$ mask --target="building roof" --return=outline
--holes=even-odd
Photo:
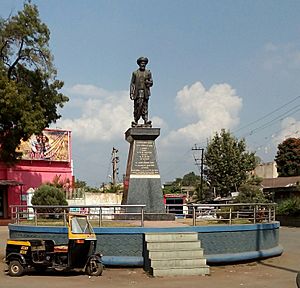
[[[15,180],[0,180],[0,185],[5,186],[18,186],[23,185],[23,183]]]
[[[271,178],[267,178],[263,179],[262,183],[263,188],[271,188],[288,187],[295,186],[298,184],[300,184],[300,176],[295,176],[293,177],[285,177]]]

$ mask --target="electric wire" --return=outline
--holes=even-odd
[[[296,106],[287,111],[280,115],[274,118],[268,122],[252,130],[247,134],[244,137],[255,134],[256,132],[264,129],[269,127],[270,126],[274,124],[276,124],[276,122],[281,121],[286,117],[290,116],[299,111],[300,111],[300,104]],[[293,111],[294,110],[296,111]]]
[[[160,163],[169,163],[169,165],[167,164],[169,166],[164,167],[164,178],[166,178],[168,176],[173,174],[181,169],[182,169],[182,163],[184,162],[188,163],[190,162],[189,157],[187,157],[190,153],[190,149],[187,149],[179,158],[175,158],[177,159],[173,161],[160,161]],[[160,166],[162,166],[161,164]]]
[[[272,111],[261,117],[260,118],[253,121],[241,127],[236,130],[233,131],[233,133],[236,133],[243,129],[248,127],[260,121],[265,119],[271,115],[287,106],[295,101],[300,98],[300,96],[296,96],[296,97],[284,104]]]
[[[300,104],[298,104],[287,110],[276,116],[270,120],[255,127],[238,138],[248,138],[269,127],[276,124],[280,121],[284,120],[284,118],[288,117],[300,111]],[[300,99],[300,96],[296,96],[296,97],[287,102],[279,107],[275,109],[263,116],[231,132],[235,134],[240,131],[251,126],[260,122],[263,120],[270,118],[270,116],[274,115],[276,112],[281,111],[297,100]],[[269,140],[270,136],[268,137],[264,137],[265,141],[266,139],[264,146],[263,144],[256,146],[255,150],[256,149],[263,147],[264,147]],[[281,129],[277,131],[272,133],[271,135],[277,134],[284,130],[286,128],[281,128]],[[199,143],[199,146],[207,145],[207,140]],[[296,133],[297,132],[290,134],[292,135]],[[195,155],[194,158],[195,160]]]

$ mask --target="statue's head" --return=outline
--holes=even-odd
[[[144,62],[146,66],[148,63],[148,58],[146,57],[139,57],[137,60],[137,64],[140,66],[141,63]]]

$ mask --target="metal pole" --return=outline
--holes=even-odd
[[[232,222],[232,208],[230,207],[229,213],[230,211],[229,218],[229,223],[231,226]]]
[[[35,222],[35,226],[39,225],[38,224],[38,220],[37,218],[38,216],[37,211],[38,210],[34,209],[34,214]]]
[[[14,212],[13,207],[11,207],[11,222],[14,223],[13,219],[15,218],[13,218]]]
[[[16,221],[18,225],[19,223],[19,214],[20,210],[19,212],[19,207],[15,207],[17,208],[16,211]]]
[[[203,171],[204,173],[203,169],[204,153],[204,149],[202,148],[200,148],[201,152],[201,177],[200,182],[201,180],[200,185],[201,196],[203,199]]]
[[[64,208],[63,215],[63,221],[65,227],[66,225],[66,212]]]
[[[117,157],[118,150],[117,149],[113,147],[112,154],[112,160],[113,168],[112,183],[114,188],[116,185],[117,174],[118,172],[117,164],[119,161],[119,157]]]
[[[100,215],[99,220],[99,227],[102,227],[102,207],[100,207],[99,214],[100,214],[99,217]]]
[[[101,214],[100,210],[101,212],[101,207],[99,207],[98,214],[98,226],[100,227],[101,223],[100,220]]]
[[[196,226],[196,211],[195,206],[191,206],[193,207],[193,226]]]
[[[255,225],[256,223],[256,213],[257,209],[256,204],[253,209],[254,217],[253,216],[254,219],[253,221]]]
[[[198,198],[200,201],[200,196],[203,197],[203,177],[204,171],[203,167],[204,157],[204,148],[199,148],[195,143],[195,147],[192,148],[193,151],[201,151],[201,156],[200,173],[200,178],[201,176],[200,183],[200,193],[198,193]],[[199,159],[194,156],[195,164],[199,167]]]
[[[144,207],[141,207],[141,227],[144,227]]]

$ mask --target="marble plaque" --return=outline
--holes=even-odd
[[[159,175],[159,172],[156,160],[155,145],[154,141],[148,140],[137,140],[134,144],[134,149],[132,165],[131,170],[131,175]]]

